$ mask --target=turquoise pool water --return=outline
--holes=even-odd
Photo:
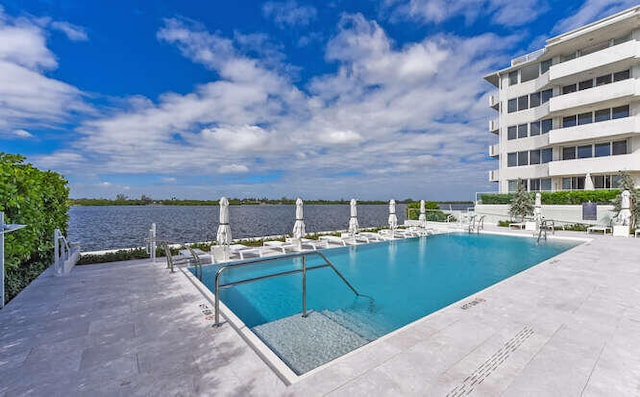
[[[326,268],[307,272],[307,309],[325,314],[370,341],[451,304],[577,245],[574,241],[548,241],[537,244],[535,239],[484,234],[444,234],[431,236],[324,250],[323,252],[336,267],[361,293],[373,297],[373,304],[367,299],[357,298],[335,273]],[[302,275],[296,274],[233,287],[221,290],[220,299],[249,327],[258,329],[274,321],[299,314],[301,310]],[[226,273],[222,283],[301,267],[300,257],[283,261],[272,262],[253,267],[231,270]],[[203,281],[212,291],[217,266],[204,266]],[[307,266],[323,264],[320,258],[308,257]]]

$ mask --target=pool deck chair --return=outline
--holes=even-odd
[[[380,234],[372,232],[361,232],[357,234],[356,239],[360,238],[367,239],[366,243],[367,242],[374,242],[385,241],[385,240]]]
[[[299,245],[289,242],[277,241],[263,241],[263,247],[281,251],[282,253],[293,252],[299,251]]]
[[[607,234],[607,230],[611,234],[613,229],[612,229],[611,225],[597,224],[598,225],[589,226],[586,231],[587,234],[594,232],[598,232],[602,231],[605,236]]]
[[[358,241],[353,237],[349,234],[346,235],[348,236],[342,236],[340,237],[331,235],[321,236],[320,235],[319,240],[325,241],[328,243],[341,246],[354,245],[358,244]]]
[[[286,242],[291,244],[298,245],[303,248],[314,250],[328,248],[326,241],[322,240],[316,240],[304,238],[299,239],[291,238],[287,238]]]

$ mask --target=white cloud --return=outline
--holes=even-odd
[[[46,31],[42,29],[43,21],[25,18],[13,18],[3,14],[2,8],[0,8],[0,129],[21,129],[32,126],[50,126],[65,121],[73,111],[88,111],[88,106],[82,102],[82,93],[73,86],[46,76],[45,71],[57,68],[57,62],[54,55],[46,46]]]
[[[123,107],[99,118],[83,122],[78,131],[82,136],[67,150],[38,158],[40,164],[56,165],[60,170],[74,174],[107,174],[180,173],[207,177],[207,190],[211,185],[211,178],[223,184],[226,195],[295,195],[303,193],[317,197],[330,197],[340,194],[366,192],[369,198],[386,197],[393,191],[413,196],[426,186],[446,186],[452,189],[488,190],[487,170],[497,167],[485,162],[483,154],[493,138],[486,131],[486,123],[491,111],[482,100],[491,87],[480,78],[508,59],[507,49],[514,40],[487,34],[470,38],[436,35],[399,47],[378,24],[357,14],[344,16],[335,35],[327,45],[326,58],[337,65],[337,72],[315,77],[307,86],[299,87],[279,58],[252,50],[248,44],[260,42],[260,37],[235,36],[231,38],[207,32],[197,25],[174,19],[168,20],[158,34],[158,39],[177,47],[184,56],[216,72],[218,79],[201,85],[188,94],[166,93],[155,100],[137,96],[123,100]],[[267,182],[228,181],[224,175],[246,173],[265,176]],[[204,188],[191,187],[194,194]],[[462,186],[471,180],[475,187]]]
[[[239,164],[230,164],[228,165],[223,165],[219,168],[218,172],[222,174],[228,174],[245,173],[249,171],[249,169],[247,166]]]
[[[631,7],[638,5],[637,0],[586,0],[579,9],[571,13],[570,17],[560,20],[553,28],[553,33],[564,33],[597,20],[616,13]]]
[[[178,180],[174,177],[166,177],[162,178],[162,181],[168,183],[173,183],[177,181]]]
[[[67,22],[59,21],[52,21],[51,24],[51,28],[62,32],[66,35],[69,40],[74,41],[88,41],[88,36],[84,28],[76,25],[71,24]]]
[[[489,18],[493,23],[506,26],[520,26],[536,19],[548,9],[546,1],[530,0],[522,0],[515,2],[508,0],[385,0],[385,6],[393,10],[395,17],[405,17],[430,23],[440,23],[456,17],[463,17],[468,25],[481,18]]]
[[[263,12],[264,16],[273,20],[278,27],[283,28],[289,28],[299,26],[308,26],[312,20],[316,18],[317,12],[315,7],[307,5],[300,5],[294,0],[289,0],[282,2],[268,1],[263,6]]]

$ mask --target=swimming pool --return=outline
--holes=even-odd
[[[300,274],[274,278],[221,290],[220,299],[297,374],[301,374],[351,350],[378,338],[575,246],[577,242],[553,240],[536,244],[536,239],[486,234],[444,234],[438,235],[324,250],[324,254],[358,291],[373,297],[373,302],[365,298],[357,298],[335,273],[326,268],[307,272],[307,308],[315,313],[306,319],[300,318],[302,287]],[[229,270],[224,276],[223,283],[294,269],[301,267],[301,258],[289,259],[246,268]],[[203,282],[212,291],[218,266],[206,266],[203,270]],[[307,266],[322,264],[321,258],[308,257]],[[299,345],[311,339],[318,345],[305,352],[306,347]],[[307,327],[313,335],[298,335]],[[338,346],[331,346],[331,340],[337,340]]]

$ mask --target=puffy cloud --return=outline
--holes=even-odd
[[[73,111],[89,111],[88,106],[83,102],[80,90],[68,84],[46,76],[43,71],[57,68],[57,62],[54,55],[46,46],[46,31],[42,28],[46,21],[24,18],[12,18],[3,14],[2,8],[0,8],[0,129],[19,129],[32,126],[51,126],[66,120]]]
[[[299,26],[307,26],[316,17],[317,11],[315,7],[307,5],[300,5],[294,0],[289,0],[285,2],[268,1],[263,6],[263,12],[264,16],[271,19],[281,28],[289,28]]]
[[[336,64],[336,72],[318,76],[302,87],[288,73],[289,67],[276,52],[259,52],[256,44],[269,42],[264,37],[236,34],[231,38],[208,32],[195,23],[176,19],[167,20],[158,33],[158,40],[175,46],[186,57],[216,72],[217,78],[185,94],[166,93],[155,100],[139,96],[123,99],[119,108],[94,119],[84,121],[78,129],[81,136],[70,148],[37,159],[40,164],[55,165],[65,172],[91,174],[187,174],[204,177],[203,186],[210,188],[212,180],[224,184],[225,194],[242,196],[307,194],[323,197],[366,191],[369,198],[384,197],[395,190],[407,195],[418,194],[417,175],[421,186],[450,186],[453,192],[459,189],[488,190],[486,170],[493,168],[479,153],[485,153],[492,137],[486,131],[486,121],[491,111],[482,100],[491,88],[480,77],[508,60],[506,50],[513,41],[488,34],[467,38],[445,35],[434,35],[399,47],[377,23],[357,14],[343,16],[335,36],[327,43],[325,59]],[[278,176],[257,181],[250,178],[229,178],[229,174],[246,173]],[[191,187],[194,196],[205,187]]]

